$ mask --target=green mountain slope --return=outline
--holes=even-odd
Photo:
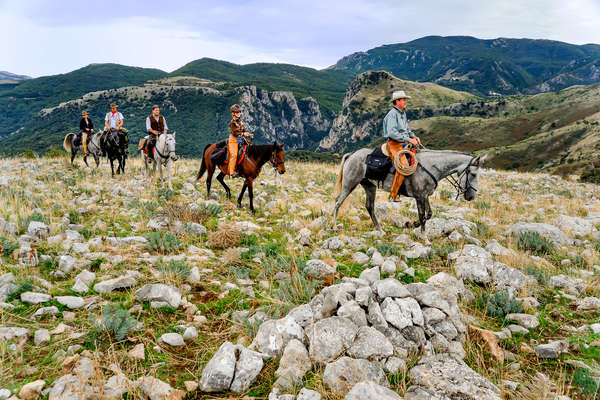
[[[15,87],[0,90],[0,108],[3,112],[0,118],[0,137],[8,134],[17,130],[43,108],[53,107],[63,102],[77,98],[89,92],[116,88],[133,85],[138,85],[152,79],[157,79],[165,76],[166,72],[160,70],[126,66],[115,64],[93,64],[65,74],[56,75],[25,80]]]
[[[331,69],[351,71],[358,73],[370,70],[385,70],[403,79],[414,81],[430,81],[458,90],[464,90],[486,95],[491,91],[503,94],[535,93],[561,89],[576,84],[588,84],[600,82],[600,45],[574,45],[557,41],[524,39],[498,39],[488,40],[459,36],[449,37],[429,36],[405,43],[386,45],[347,56],[338,61]]]
[[[310,68],[287,64],[259,63],[254,64],[240,65],[208,58],[203,58],[187,64],[181,68],[172,72],[169,76],[192,76],[209,80],[230,82],[240,85],[254,85],[270,91],[291,91],[297,98],[312,97],[316,99],[324,113],[330,116],[339,111],[346,88],[355,75],[352,71],[328,70],[321,71]]]

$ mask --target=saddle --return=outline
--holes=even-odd
[[[228,158],[227,145],[227,140],[216,143],[216,147],[218,150],[214,152],[211,156],[211,161],[216,165],[228,164],[229,160]],[[248,145],[238,145],[237,161],[236,165],[240,165],[246,156]]]

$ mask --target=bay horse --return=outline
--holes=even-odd
[[[237,200],[238,207],[242,207],[242,200],[246,189],[248,189],[250,210],[255,213],[253,202],[253,182],[259,174],[263,165],[269,161],[279,174],[284,174],[286,170],[284,163],[284,143],[279,144],[275,142],[272,144],[258,145],[248,144],[246,152],[243,159],[238,165],[237,170],[242,178],[244,178],[244,184]],[[197,176],[198,182],[207,170],[207,196],[211,195],[210,194],[212,178],[217,166],[220,170],[217,179],[225,189],[228,199],[231,199],[231,192],[229,186],[224,182],[224,178],[227,174],[227,164],[222,160],[213,160],[211,157],[215,152],[222,149],[227,146],[227,141],[225,140],[220,142],[207,145],[204,150],[200,169]]]
[[[110,162],[112,176],[114,177],[115,173],[113,164],[114,160],[118,160],[117,174],[125,173],[125,169],[127,154],[126,152],[127,148],[127,142],[125,133],[119,130],[112,129],[104,131],[105,139],[101,141],[101,148],[105,151]]]
[[[457,190],[457,197],[462,194],[465,200],[470,201],[474,199],[477,191],[479,170],[487,157],[474,157],[465,153],[449,150],[422,150],[417,153],[418,163],[416,171],[411,175],[406,177],[400,190],[400,194],[414,198],[417,205],[419,220],[412,223],[407,222],[406,227],[420,227],[424,233],[426,221],[432,217],[432,213],[429,201],[429,197],[436,191],[439,181],[456,173],[459,177],[453,181],[449,179]],[[333,216],[334,224],[337,217],[338,211],[344,201],[360,183],[366,192],[366,208],[376,229],[381,230],[374,212],[374,205],[377,187],[377,182],[366,178],[366,158],[374,149],[364,148],[352,153],[345,154],[342,159],[336,190],[337,196]],[[394,179],[394,172],[388,174],[383,183],[382,188],[389,192]]]

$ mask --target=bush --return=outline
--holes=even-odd
[[[197,207],[191,207],[184,205],[172,203],[168,203],[162,208],[168,217],[170,222],[179,221],[186,223],[190,222],[203,223],[211,217],[217,217],[223,209],[220,205],[210,204],[203,204]]]
[[[158,269],[163,275],[175,278],[176,279],[186,279],[190,275],[191,271],[191,267],[187,264],[183,262],[179,261],[172,260],[165,264],[159,264]]]
[[[107,304],[104,309],[102,317],[96,320],[91,316],[94,326],[97,330],[106,331],[112,335],[117,341],[124,339],[127,334],[137,325],[137,321],[131,316],[128,310],[122,308],[118,305],[111,304]]]
[[[0,252],[5,256],[10,256],[14,250],[18,249],[18,247],[19,247],[17,243],[13,242],[8,239],[4,237],[0,237]]]
[[[496,292],[492,294],[484,293],[481,297],[477,299],[477,306],[486,314],[493,317],[502,318],[511,313],[523,313],[523,305],[519,302],[506,291],[504,292]]]
[[[449,190],[445,189],[442,189],[440,192],[440,197],[445,200],[447,200],[453,197],[453,193]]]
[[[209,233],[208,236],[208,246],[211,248],[220,249],[224,249],[236,246],[240,243],[241,235],[239,230],[233,226],[229,225],[223,225],[218,231]]]
[[[523,250],[530,251],[537,255],[542,255],[550,253],[554,246],[553,242],[543,236],[537,232],[523,232],[519,237],[518,245],[518,249]]]
[[[178,238],[172,233],[167,231],[168,232],[154,232],[144,235],[148,241],[148,249],[150,250],[159,252],[164,254],[181,249],[182,245]]]
[[[594,378],[587,369],[577,368],[573,376],[573,383],[579,387],[584,394],[593,396],[589,398],[596,398],[595,396],[600,393],[600,382],[595,379]]]
[[[548,274],[544,271],[537,269],[536,268],[532,266],[528,266],[527,269],[527,274],[532,276],[536,278],[539,284],[544,285],[546,285],[548,280]]]
[[[488,235],[489,231],[489,227],[485,224],[478,221],[475,222],[476,226],[472,232],[473,235],[476,235],[480,237],[485,237]]]
[[[392,256],[390,255],[400,256],[401,254],[401,250],[398,246],[391,244],[383,243],[385,244],[382,244],[376,245],[376,249],[384,256]]]

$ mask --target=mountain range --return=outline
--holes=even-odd
[[[418,129],[438,147],[471,150],[493,149],[498,159],[513,160],[496,164],[506,168],[533,169],[548,165],[578,167],[588,158],[574,162],[568,146],[548,156],[549,163],[541,163],[542,156],[522,162],[514,161],[512,156],[540,143],[531,138],[559,129],[554,134],[568,137],[590,137],[594,143],[597,105],[594,99],[595,86],[562,90],[574,84],[592,84],[600,82],[600,45],[579,46],[547,40],[505,39],[484,40],[468,37],[438,37],[430,36],[407,43],[388,45],[344,57],[331,67],[321,70],[293,65],[261,63],[242,65],[206,58],[191,62],[172,72],[110,64],[94,64],[65,74],[25,80],[15,85],[0,85],[0,106],[5,112],[0,117],[0,154],[14,154],[29,150],[43,153],[53,146],[59,146],[65,133],[76,129],[80,111],[86,109],[99,127],[110,102],[117,101],[135,140],[144,134],[143,122],[152,104],[160,104],[172,130],[178,131],[178,151],[184,156],[198,156],[205,144],[228,135],[229,105],[240,102],[244,109],[243,118],[261,141],[285,141],[290,148],[335,152],[347,151],[379,141],[381,120],[389,106],[388,99],[393,90],[402,89],[413,94],[408,111],[413,129]],[[568,98],[569,123],[549,122],[554,114],[564,112],[564,98]],[[579,123],[577,134],[561,128]],[[580,98],[567,93],[579,93]]]

